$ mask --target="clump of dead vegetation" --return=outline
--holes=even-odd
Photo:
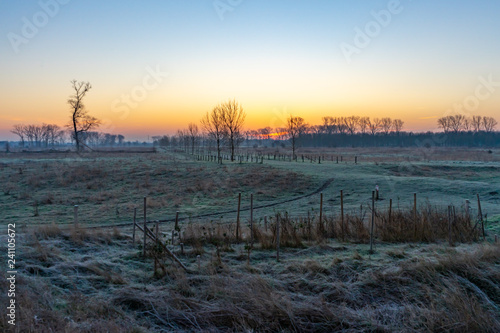
[[[409,260],[388,269],[365,264],[360,266],[356,260],[347,260],[327,267],[313,260],[308,260],[264,273],[257,267],[255,271],[232,269],[206,275],[188,276],[181,274],[173,279],[175,283],[183,285],[182,289],[164,288],[160,283],[149,290],[127,287],[118,291],[113,299],[114,304],[123,310],[136,313],[136,319],[140,322],[148,321],[151,330],[200,331],[236,331],[289,332],[346,331],[355,332],[376,331],[461,331],[494,332],[500,328],[500,318],[498,310],[500,291],[496,282],[500,260],[500,250],[498,246],[484,246],[461,258],[445,256],[436,258],[433,262]]]
[[[366,243],[370,241],[371,227],[371,210],[362,207],[358,210],[341,216],[322,216],[321,221],[317,214],[310,214],[306,217],[292,217],[286,212],[279,212],[263,221],[262,219],[253,222],[250,227],[250,220],[240,224],[239,238],[236,237],[237,223],[189,223],[184,231],[184,239],[186,243],[217,244],[228,244],[238,242],[254,243],[262,249],[275,249],[277,244],[278,223],[280,236],[279,241],[281,247],[303,247],[305,242],[313,242],[322,243],[329,239],[359,243]],[[413,209],[377,210],[374,214],[374,237],[377,241],[393,243],[416,242],[434,243],[440,241],[447,241],[452,244],[474,242],[481,238],[482,230],[480,221],[472,218],[467,212],[434,206],[428,205],[422,206],[416,213]]]
[[[101,231],[76,227],[64,229],[54,225],[39,226],[26,235],[19,264],[18,295],[18,322],[26,332],[144,332],[171,331],[181,332],[204,331],[314,332],[343,331],[355,332],[376,331],[421,331],[494,332],[500,330],[500,289],[499,285],[500,245],[468,245],[461,247],[430,245],[400,247],[387,251],[386,261],[372,260],[366,250],[359,248],[353,251],[346,246],[331,247],[331,239],[324,237],[339,231],[326,218],[321,225],[313,215],[307,220],[294,219],[284,213],[277,214],[265,224],[255,222],[254,237],[254,252],[251,260],[241,260],[251,242],[249,225],[242,226],[239,243],[234,237],[234,226],[215,222],[209,227],[192,223],[179,233],[186,247],[185,254],[175,253],[192,268],[189,274],[166,260],[163,275],[153,275],[150,248],[145,260],[139,246],[132,247],[130,238],[118,230]],[[269,250],[275,241],[277,222],[280,226],[280,241],[285,249],[281,263],[276,263]],[[1,318],[0,329],[7,330],[6,318]],[[2,275],[0,285],[6,288],[6,279]],[[6,302],[6,294],[1,294],[0,302]]]

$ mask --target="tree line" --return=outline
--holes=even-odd
[[[15,124],[11,132],[19,136],[20,141],[23,148],[27,144],[33,147],[46,147],[58,145],[63,143],[66,132],[57,125],[53,124],[45,124],[39,125],[33,124],[29,125]]]
[[[254,130],[242,131],[243,121],[238,122],[239,126],[231,138],[231,129],[227,127],[230,123],[224,121],[226,112],[237,110],[233,100],[231,105],[220,104],[202,118],[201,128],[194,123],[190,123],[187,129],[179,130],[176,135],[153,137],[155,144],[164,146],[179,147],[187,152],[194,153],[197,148],[202,147],[216,150],[219,158],[222,148],[226,148],[234,160],[234,148],[244,142],[248,146],[275,146],[290,147],[295,158],[298,147],[364,147],[459,146],[500,146],[500,134],[494,131],[497,123],[493,117],[474,116],[469,119],[462,116],[449,116],[438,119],[438,125],[443,124],[454,124],[453,127],[446,127],[442,133],[426,132],[422,133],[404,132],[404,121],[387,117],[379,118],[361,117],[357,116],[339,117],[326,116],[322,118],[322,123],[317,125],[310,125],[301,117],[290,115],[287,119],[285,126],[275,128],[267,127]]]
[[[243,130],[246,114],[241,104],[234,99],[216,105],[200,119],[199,125],[193,122],[189,123],[187,128],[178,130],[176,135],[153,136],[154,145],[180,147],[194,155],[196,148],[201,146],[216,150],[219,162],[224,147],[230,152],[230,159],[234,161],[237,148],[244,141],[255,144],[290,145],[295,158],[298,146],[328,147],[345,146],[402,146],[413,145],[407,139],[417,135],[431,137],[434,133],[421,133],[403,132],[404,121],[388,117],[376,118],[353,116],[340,117],[324,116],[321,124],[310,125],[301,117],[290,115],[283,127],[274,128],[268,127],[247,131]],[[31,125],[14,125],[11,132],[19,136],[22,147],[27,143],[31,146],[46,147],[64,143],[66,133],[74,143],[78,152],[87,145],[95,146],[102,145],[110,146],[124,144],[124,136],[94,131],[102,124],[100,120],[90,115],[84,105],[83,100],[92,87],[88,82],[70,81],[73,92],[67,102],[70,106],[70,120],[66,126],[66,131],[54,124]],[[494,132],[497,122],[493,117],[479,116],[450,115],[438,119],[437,124],[445,134],[454,134],[453,141],[471,145],[499,145],[499,140]]]
[[[68,137],[75,145],[78,152],[85,146],[104,146],[123,145],[125,137],[120,134],[115,134],[103,133],[95,131],[102,122],[89,114],[83,103],[83,99],[92,87],[89,82],[79,82],[74,80],[70,81],[73,92],[70,96],[67,102],[70,106],[70,119],[64,129],[57,125],[53,124],[27,124],[29,125],[18,124],[14,125],[11,132],[19,137],[22,147],[28,145],[32,147],[54,147],[58,145],[64,145]]]
[[[202,146],[207,147],[210,151],[212,148],[216,149],[218,161],[221,162],[221,155],[223,147],[227,146],[230,154],[231,161],[235,160],[236,151],[238,147],[244,139],[243,126],[245,121],[246,115],[241,104],[234,99],[219,104],[214,107],[200,119],[200,127],[195,123],[189,123],[187,129],[178,130],[176,136],[170,137],[166,135],[153,137],[154,144],[165,146],[175,146],[182,147],[185,151],[194,154],[196,147]]]
[[[74,143],[72,130],[65,129],[55,124],[43,124],[39,125],[35,124],[30,124],[26,125],[22,124],[15,124],[11,132],[19,137],[21,147],[45,147],[45,148],[65,145],[69,138]],[[125,137],[120,134],[112,134],[93,131],[89,132],[81,132],[79,139],[81,144],[92,146],[104,146],[123,145]]]
[[[453,132],[457,133],[460,132],[467,132],[472,131],[477,133],[482,131],[487,132],[493,132],[498,123],[493,117],[489,117],[477,115],[471,117],[467,117],[458,113],[457,115],[452,115],[439,118],[437,122],[439,127],[446,133]]]

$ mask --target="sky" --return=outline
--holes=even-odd
[[[420,131],[437,130],[437,118],[454,113],[500,117],[500,0],[461,1],[443,0],[360,1],[344,0],[175,0],[154,1],[110,0],[106,1],[82,0],[0,0],[0,139],[17,139],[10,131],[14,124],[32,124],[53,123],[63,126],[69,122],[69,107],[67,101],[71,94],[71,80],[90,82],[92,87],[84,101],[89,113],[103,121],[100,131],[125,135],[127,139],[145,140],[148,136],[174,133],[191,122],[198,123],[201,117],[219,103],[235,98],[247,112],[245,129],[284,127],[288,115],[301,116],[310,124],[319,124],[323,116],[350,116],[389,117],[405,121],[405,130]]]

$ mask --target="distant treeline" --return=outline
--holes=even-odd
[[[474,116],[470,118],[460,115],[453,115],[439,118],[436,123],[444,132],[426,132],[416,133],[403,131],[404,123],[401,119],[360,117],[356,116],[344,117],[323,117],[322,125],[309,125],[300,117],[290,116],[285,127],[268,128],[238,132],[235,141],[238,146],[255,147],[291,147],[293,152],[300,147],[459,147],[500,147],[500,133],[494,131],[498,121],[491,117]],[[194,153],[195,149],[201,148],[211,150],[215,147],[214,137],[208,133],[199,131],[195,124],[190,124],[187,130],[179,130],[176,135],[170,136],[166,135],[153,137],[154,145],[181,149],[187,152]],[[228,148],[227,131],[222,130],[221,142],[224,147]]]
[[[458,146],[465,147],[500,147],[500,132],[470,132],[459,132],[437,133],[430,132],[420,133],[405,132],[384,134],[379,133],[374,135],[357,133],[352,135],[344,134],[325,134],[321,133],[311,134],[304,134],[298,138],[298,144],[302,147],[437,147],[454,147]],[[264,140],[255,141],[256,144],[269,144]]]
[[[386,134],[382,133],[373,134],[361,133],[350,134],[342,133],[324,134],[326,133],[307,133],[300,135],[297,139],[297,147],[304,147],[417,147],[500,147],[500,132],[469,131],[467,132],[434,132],[416,133],[410,132],[390,133]],[[215,144],[209,137],[202,135],[198,135],[193,142],[188,136],[177,137],[177,135],[169,136],[153,136],[154,144],[160,146],[180,149],[190,153],[195,149],[202,148],[204,149],[215,150]],[[239,145],[247,147],[290,147],[289,139],[279,138],[262,138],[249,136],[241,140]]]
[[[74,144],[74,136],[71,129],[65,129],[53,124],[34,124],[24,125],[18,124],[13,126],[12,133],[16,134],[19,138],[19,146],[25,148],[29,147],[34,148],[52,148],[60,146],[64,146],[69,143]],[[141,144],[138,142],[131,142],[125,141],[125,137],[120,134],[115,134],[103,133],[95,131],[81,132],[79,140],[82,145],[94,147],[101,146],[120,146]]]

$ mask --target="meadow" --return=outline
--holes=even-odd
[[[500,234],[500,151],[484,149],[301,149],[297,162],[273,157],[287,152],[268,148],[243,151],[241,156],[252,155],[251,160],[217,163],[205,160],[201,156],[163,150],[154,153],[4,154],[0,156],[0,205],[4,224],[16,223],[18,249],[17,260],[18,272],[19,332],[98,332],[221,331],[308,332],[415,331],[494,332],[500,330],[500,245],[495,242],[495,234]],[[147,220],[169,220],[159,224],[159,239],[186,266],[186,271],[150,240],[143,249],[142,233],[138,230],[133,245],[132,224],[135,208],[142,227],[143,198],[147,196]],[[239,237],[235,236],[239,193],[242,198]],[[374,250],[370,251],[370,218],[374,216]],[[377,184],[381,190],[373,212],[371,194]],[[479,223],[477,195],[479,195],[485,231],[484,236]],[[74,225],[74,205],[78,205],[78,225]],[[252,224],[250,229],[250,194],[253,198]],[[449,206],[453,206],[453,222],[450,226]],[[177,231],[173,221],[178,211],[179,218]],[[0,322],[2,329],[8,327],[4,317]],[[418,211],[413,210],[416,193]],[[280,247],[279,262],[276,251],[277,243]],[[154,222],[148,226],[154,232]]]

